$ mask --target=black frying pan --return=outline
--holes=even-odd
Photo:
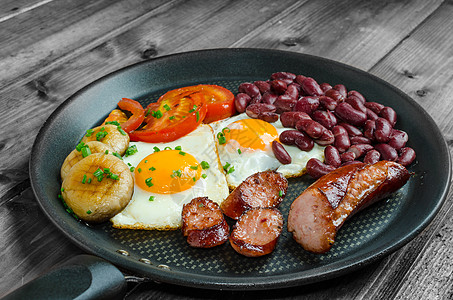
[[[451,174],[451,163],[448,149],[440,131],[430,116],[411,98],[386,82],[368,73],[337,62],[304,54],[272,50],[254,49],[216,49],[165,56],[128,67],[113,73],[87,86],[65,101],[47,120],[36,138],[30,161],[30,174],[32,186],[40,206],[52,222],[73,242],[87,252],[102,258],[135,274],[159,281],[180,285],[212,289],[243,290],[280,288],[306,284],[338,276],[359,268],[395,251],[420,233],[432,220],[440,208],[448,193]],[[211,249],[194,249],[189,247],[179,231],[166,232],[122,230],[113,229],[108,223],[91,227],[77,221],[68,214],[57,197],[60,188],[59,169],[65,157],[74,147],[87,129],[98,125],[116,105],[122,97],[132,98],[147,104],[166,91],[177,87],[202,83],[223,85],[235,93],[240,82],[268,79],[272,72],[287,71],[313,77],[319,82],[340,83],[365,95],[368,101],[376,101],[394,108],[399,116],[396,127],[409,133],[409,145],[417,151],[417,161],[409,168],[414,174],[407,185],[390,198],[371,207],[354,217],[340,230],[335,244],[329,253],[321,255],[309,254],[293,241],[291,235],[284,231],[274,252],[267,256],[253,259],[240,256],[227,244]],[[313,181],[307,177],[290,180],[288,195],[280,208],[286,217],[292,200]]]

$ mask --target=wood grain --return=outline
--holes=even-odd
[[[451,33],[453,9],[451,1],[432,0],[396,1],[266,1],[187,1],[100,0],[69,1],[4,0],[0,9],[0,110],[6,117],[0,125],[0,220],[1,256],[0,295],[18,287],[66,259],[82,252],[58,231],[40,210],[35,201],[28,178],[28,161],[32,144],[40,127],[54,109],[68,97],[87,84],[124,66],[163,55],[193,50],[226,47],[250,47],[280,49],[317,55],[346,63],[370,72],[398,87],[418,102],[434,118],[452,149],[453,131],[451,93],[453,86],[453,37]],[[446,203],[430,226],[403,248],[385,258],[349,275],[306,286],[273,291],[241,292],[221,292],[187,288],[181,289],[165,284],[149,283],[138,285],[126,299],[230,299],[234,298],[301,299],[452,299],[452,277],[453,196],[450,190]]]

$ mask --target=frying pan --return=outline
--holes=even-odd
[[[30,179],[37,201],[48,218],[71,240],[85,251],[132,273],[154,280],[179,285],[211,289],[248,290],[281,288],[311,283],[342,275],[362,267],[393,252],[411,240],[429,224],[441,207],[449,189],[451,174],[451,162],[446,142],[432,118],[410,97],[386,82],[366,72],[347,65],[315,56],[283,51],[260,49],[213,49],[165,56],[130,66],[108,75],[92,83],[75,94],[58,107],[44,124],[35,140],[30,160]],[[223,85],[235,93],[240,82],[268,79],[271,74],[280,71],[286,71],[313,77],[319,82],[327,82],[333,85],[341,83],[351,90],[356,90],[364,94],[368,101],[376,101],[393,108],[398,114],[397,128],[409,133],[409,145],[417,151],[417,160],[410,167],[413,176],[403,188],[392,196],[354,216],[339,232],[334,246],[328,254],[316,255],[307,253],[293,241],[291,236],[285,229],[272,255],[254,259],[243,257],[236,253],[227,244],[211,249],[191,249],[178,231],[165,232],[122,230],[113,229],[108,223],[95,226],[87,226],[71,217],[66,211],[57,197],[60,189],[59,170],[64,158],[75,146],[86,130],[100,124],[122,97],[133,98],[146,105],[168,90],[178,87],[202,83]],[[285,217],[293,199],[314,181],[305,176],[297,179],[291,179],[287,196],[280,208]],[[121,288],[125,286],[123,281],[112,278]]]

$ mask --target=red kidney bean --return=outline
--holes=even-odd
[[[301,86],[302,90],[307,94],[311,96],[319,96],[324,94],[323,90],[321,89],[319,85],[314,79],[310,77],[307,77],[303,79],[302,82],[298,82]]]
[[[350,136],[350,139],[351,145],[362,144],[371,144],[371,140],[369,138],[362,136]]]
[[[377,120],[377,119],[379,116],[372,110],[368,108],[366,108],[367,119],[368,118],[370,120]]]
[[[397,115],[395,111],[390,107],[385,107],[380,111],[379,115],[384,118],[390,123],[392,127],[396,124],[397,119]]]
[[[388,143],[391,146],[397,150],[399,150],[405,146],[408,140],[408,136],[406,132],[400,130],[394,129],[392,129]]]
[[[317,139],[321,137],[325,130],[327,130],[326,128],[317,122],[313,120],[309,119],[309,120],[305,119],[301,120],[296,123],[296,129],[305,133],[309,136],[314,139]]]
[[[271,88],[276,94],[282,94],[286,91],[287,87],[287,83],[285,81],[279,80],[274,80],[270,82]]]
[[[356,144],[349,147],[349,149],[345,152],[352,152],[355,154],[355,158],[357,158],[361,157],[367,153],[369,151],[374,149],[374,147],[370,144]]]
[[[372,110],[375,114],[379,114],[380,112],[385,106],[379,103],[375,102],[366,102],[364,103],[365,107],[366,107]]]
[[[368,164],[372,164],[377,163],[380,159],[381,155],[379,151],[373,149],[373,150],[368,151],[365,156],[363,160],[364,163]]]
[[[295,105],[297,101],[288,97],[287,95],[280,95],[274,103],[277,109],[277,113],[281,113],[289,111],[293,111]]]
[[[269,83],[270,82],[264,81],[256,81],[255,80],[254,85],[257,86],[261,94],[263,94],[270,91],[271,87]]]
[[[383,160],[396,161],[398,157],[398,153],[397,152],[394,148],[389,145],[384,143],[382,143],[374,145],[374,147],[381,155],[381,159]]]
[[[295,85],[297,84],[289,84],[285,92],[284,91],[284,95],[287,95],[293,99],[297,100],[299,97],[299,91],[297,86]]]
[[[246,109],[246,114],[251,118],[257,118],[261,113],[266,112],[274,112],[277,110],[276,109],[275,105],[269,104],[259,103],[255,103],[257,104],[250,104]]]
[[[380,117],[375,121],[374,139],[379,143],[385,143],[389,141],[392,128],[391,124],[385,119]]]
[[[259,114],[257,118],[261,120],[265,121],[269,123],[273,123],[277,121],[279,118],[279,114],[278,114],[274,112],[263,112]]]
[[[247,83],[241,83],[238,88],[238,92],[240,93],[244,93],[248,95],[252,98],[260,94],[259,88],[255,85],[251,83],[245,82]]]
[[[329,97],[333,99],[338,103],[344,101],[345,97],[337,90],[335,89],[331,89],[325,92],[325,96]]]
[[[350,146],[350,140],[347,132],[345,128],[339,125],[333,127],[332,131],[335,139],[334,144],[334,145],[338,150],[341,153],[346,151]]]
[[[337,115],[343,120],[355,126],[361,126],[367,121],[367,117],[365,113],[361,111],[354,109],[350,104],[345,102],[340,102],[335,109],[336,116]]]
[[[335,167],[339,167],[340,166],[342,162],[341,161],[340,154],[338,150],[338,149],[333,146],[329,145],[324,149],[325,163],[329,165],[331,165]]]
[[[335,108],[337,104],[337,101],[330,97],[326,96],[320,96],[319,98],[319,102],[321,106],[328,110],[333,111]]]
[[[364,129],[363,134],[366,138],[369,138],[372,142],[374,139],[374,133],[376,126],[376,122],[373,120],[367,120],[364,125]]]
[[[303,112],[287,111],[289,112],[283,112],[280,116],[280,120],[282,124],[284,127],[288,127],[295,128],[297,122],[303,119],[311,119],[309,115]]]
[[[315,141],[318,145],[325,146],[333,144],[335,140],[335,138],[331,130],[326,129],[322,134],[320,138],[316,139],[315,140]]]
[[[249,104],[249,105],[252,104],[261,103],[262,97],[262,95],[260,94],[256,95],[258,96],[252,97],[252,98]]]
[[[341,125],[348,133],[349,137],[357,136],[361,136],[363,135],[362,131],[358,128],[350,124],[342,122],[342,123],[338,124]]]
[[[332,129],[336,124],[337,126],[337,120],[335,116],[331,111],[327,110],[328,111],[322,110],[317,110],[312,113],[312,119],[316,121],[328,129]]]
[[[354,109],[364,112],[366,115],[366,108],[359,98],[355,97],[347,97],[345,100],[345,102],[349,103]]]
[[[404,166],[408,166],[410,164],[414,161],[416,157],[416,153],[415,152],[412,148],[408,147],[405,147],[400,150],[400,154],[397,160],[398,163]]]
[[[311,113],[317,109],[319,105],[319,101],[317,97],[305,96],[297,100],[297,101],[294,107],[294,111],[301,111],[311,115]]]
[[[343,97],[344,98],[348,97],[347,96],[347,91],[346,87],[342,84],[338,84],[334,86],[333,89],[337,90]]]
[[[351,161],[354,161],[356,157],[355,153],[353,152],[343,152],[345,153],[341,153],[340,156],[341,162],[343,163]]]
[[[280,134],[279,138],[280,142],[286,145],[296,145],[300,150],[305,151],[309,151],[314,147],[314,143],[312,139],[304,133],[297,130],[285,130]]]
[[[274,104],[278,97],[279,96],[275,94],[270,92],[265,92],[262,96],[262,103],[270,104]]]
[[[360,100],[363,105],[366,101],[365,97],[359,92],[354,90],[350,90],[347,94],[348,97],[354,97]]]
[[[324,93],[329,90],[333,88],[332,87],[329,83],[322,83],[321,82],[320,87],[323,91]]]
[[[316,179],[321,177],[326,174],[336,169],[334,166],[325,164],[318,159],[314,158],[311,158],[307,163],[306,165],[307,173],[312,177]]]
[[[251,100],[251,97],[248,95],[244,93],[238,93],[235,97],[235,107],[237,111],[237,112],[241,113],[245,111],[248,105]]]
[[[292,81],[296,79],[296,75],[292,73],[288,72],[278,72],[271,74],[270,78],[272,79],[270,80],[275,80],[288,79]]]
[[[290,164],[292,160],[291,157],[286,150],[283,145],[278,142],[274,140],[272,143],[272,148],[274,155],[280,163],[285,164]]]
[[[306,76],[300,75],[296,75],[295,82],[299,84],[300,85],[302,81],[306,78]]]

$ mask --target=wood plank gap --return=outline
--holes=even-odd
[[[27,12],[51,2],[55,0],[44,0],[39,2],[24,8],[20,9],[13,13],[0,18],[0,23],[4,22],[21,14]]]
[[[75,49],[71,52],[63,55],[47,65],[42,67],[35,71],[25,74],[13,82],[13,83],[0,88],[0,93],[6,93],[21,86],[35,78],[47,73],[70,60],[98,46],[115,37],[120,35],[144,22],[151,17],[162,13],[168,10],[177,4],[185,1],[182,0],[171,0],[162,5],[123,25],[117,28],[112,30],[108,33],[85,44]]]

